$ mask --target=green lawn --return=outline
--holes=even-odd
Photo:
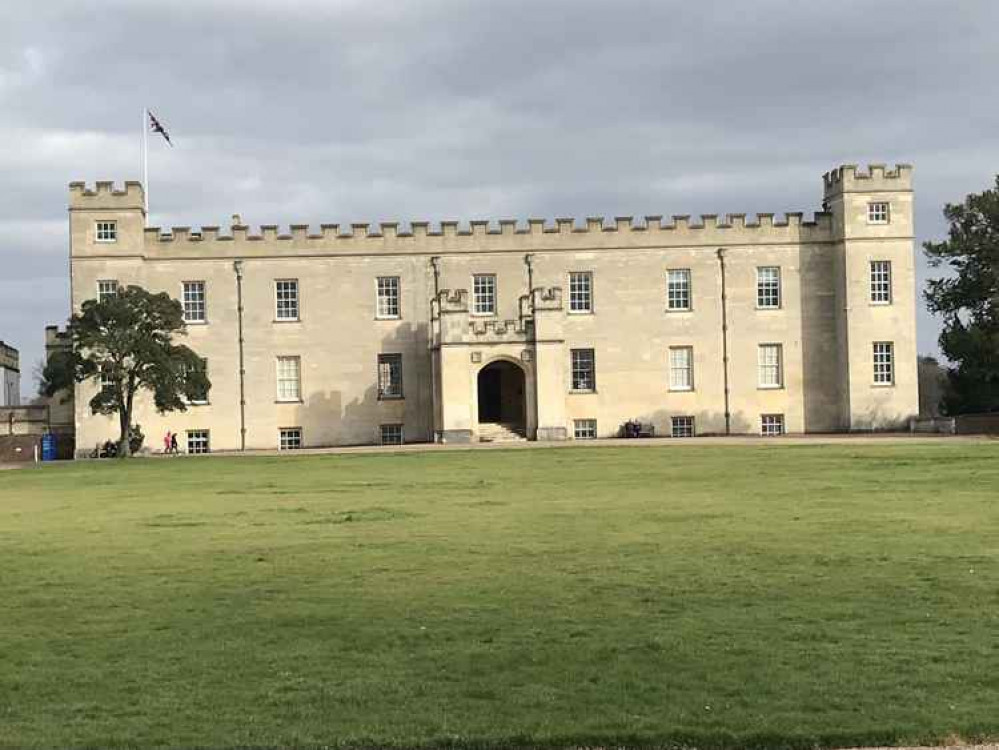
[[[999,738],[999,443],[698,446],[675,446],[94,462],[0,472],[0,746],[195,745],[564,745],[572,743],[693,744],[702,747],[838,745]]]

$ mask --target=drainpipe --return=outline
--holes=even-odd
[[[243,260],[237,260],[232,264],[236,276],[237,296],[238,353],[239,363],[239,391],[240,413],[240,451],[245,451],[246,445],[245,406],[246,408],[245,391],[244,340],[243,331],[243,305],[242,296]]]
[[[721,289],[721,301],[722,323],[721,330],[722,336],[723,358],[724,404],[725,428],[725,435],[731,435],[730,397],[729,388],[729,373],[727,308],[726,270],[725,263],[725,250],[720,248],[716,251],[720,267]]]
[[[439,436],[436,424],[437,398],[437,359],[440,355],[440,341],[438,341],[437,353],[431,352],[431,416],[429,422],[434,442],[439,442]],[[434,293],[430,305],[430,328],[432,341],[434,324],[433,317],[435,308],[437,309],[438,319],[437,323],[438,331],[441,331],[442,321],[440,315],[439,302],[440,256],[431,256],[430,261],[433,273],[433,285]]]
[[[533,316],[534,311],[533,300],[533,254],[525,254],[524,260],[527,270],[527,276],[528,282],[527,286],[528,308],[531,315]]]

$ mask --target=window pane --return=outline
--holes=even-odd
[[[784,414],[765,414],[761,416],[761,434],[765,436],[774,436],[784,434]]]
[[[892,384],[894,381],[893,364],[893,343],[889,342],[874,342],[873,347],[874,383],[879,384]]]
[[[297,320],[299,316],[298,280],[282,280],[276,282],[276,318],[279,320]]]
[[[378,395],[379,399],[394,398],[401,398],[403,394],[402,363],[402,354],[380,354],[378,358]]]
[[[116,221],[97,221],[95,227],[95,238],[97,242],[116,242]]]
[[[757,306],[760,308],[779,308],[781,303],[780,286],[780,269],[777,267],[761,267],[757,269]]]
[[[578,420],[574,420],[574,439],[595,439],[597,436],[597,424],[595,419],[582,419]]]
[[[191,281],[183,283],[183,302],[184,320],[187,322],[204,322],[206,319],[205,290],[205,281]]]
[[[689,269],[672,269],[667,272],[667,309],[672,310],[688,310],[691,306],[690,275]]]
[[[782,386],[782,348],[780,344],[763,344],[758,347],[759,387],[769,388],[777,388]]]
[[[118,284],[116,280],[98,280],[98,300],[102,302],[118,293]]]
[[[572,349],[571,354],[571,388],[575,391],[593,391],[595,387],[595,365],[593,349]]]
[[[186,432],[187,438],[187,452],[190,454],[199,454],[208,453],[210,449],[209,438],[209,430],[190,430]]]
[[[885,224],[889,223],[889,203],[885,202],[874,202],[868,204],[868,222],[872,224]]]
[[[281,428],[279,435],[279,446],[281,450],[289,450],[300,449],[302,446],[302,431],[298,426],[293,428]]]
[[[670,384],[670,390],[689,390],[693,389],[692,358],[692,347],[674,347],[669,350]]]
[[[400,314],[399,291],[399,277],[379,277],[377,280],[377,317],[382,318],[398,318]]]
[[[382,424],[380,427],[380,437],[382,445],[395,445],[403,443],[403,424]]]
[[[589,272],[574,272],[569,274],[569,308],[571,312],[592,312],[592,274]]]
[[[300,357],[277,357],[277,397],[279,401],[300,401]]]
[[[872,303],[891,303],[891,261],[880,260],[870,262],[870,298]]]
[[[671,436],[675,438],[694,437],[694,416],[675,416],[671,418]]]
[[[495,313],[496,296],[496,279],[495,275],[489,274],[473,275],[473,312],[479,314],[491,314]]]

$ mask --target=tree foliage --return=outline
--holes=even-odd
[[[950,414],[999,411],[999,175],[994,188],[967,196],[963,204],[945,206],[944,214],[949,223],[948,238],[941,242],[925,242],[924,248],[931,267],[947,267],[953,275],[929,280],[925,294],[929,310],[943,317],[943,329],[939,341],[941,350],[954,365],[948,373],[949,387],[944,399],[945,410]]]
[[[129,435],[135,395],[141,390],[151,391],[158,412],[185,411],[188,402],[205,399],[210,387],[203,359],[188,347],[173,343],[174,336],[186,334],[182,305],[165,293],[153,294],[137,286],[129,286],[102,300],[89,300],[84,302],[79,313],[72,316],[68,327],[72,348],[54,354],[43,371],[42,391],[50,396],[79,382],[93,380],[99,387],[89,403],[92,414],[117,414],[119,419],[119,455],[129,455]]]

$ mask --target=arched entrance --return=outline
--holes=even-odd
[[[478,374],[478,423],[483,424],[501,424],[522,436],[526,434],[526,380],[524,370],[512,362],[505,360],[497,360],[483,367]]]

